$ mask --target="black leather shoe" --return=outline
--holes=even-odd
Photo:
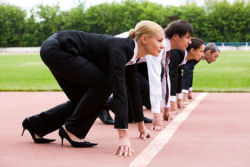
[[[152,119],[145,117],[144,118],[144,123],[152,123]]]
[[[30,121],[27,117],[22,123],[23,128],[22,137],[23,135],[25,130],[27,129],[32,137],[32,138],[35,143],[40,143],[38,144],[45,143],[49,143],[55,141],[55,139],[48,139],[44,138],[40,137],[42,138],[37,138],[35,137],[35,133],[33,132],[30,124]]]
[[[59,130],[59,135],[61,138],[61,143],[63,147],[63,139],[65,138],[70,143],[72,147],[80,147],[78,148],[83,147],[91,147],[97,145],[97,143],[93,143],[85,141],[83,142],[78,142],[74,141],[70,138],[65,130],[61,127]]]
[[[101,121],[105,124],[113,125],[114,123],[114,121],[107,110],[105,109],[103,109],[100,113],[98,117],[99,117]]]

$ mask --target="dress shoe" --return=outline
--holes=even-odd
[[[101,111],[98,117],[99,117],[101,121],[105,124],[113,125],[114,124],[114,120],[112,118],[109,113],[109,111],[108,111],[105,109]]]
[[[63,147],[63,139],[65,138],[70,143],[72,147],[80,147],[78,148],[83,147],[91,147],[97,145],[97,143],[93,143],[85,141],[81,142],[76,142],[71,139],[67,133],[63,128],[62,126],[59,130],[59,135],[61,138],[61,143]]]
[[[55,139],[48,139],[40,137],[41,138],[36,138],[35,133],[33,132],[31,127],[29,118],[26,118],[22,123],[23,128],[22,137],[23,135],[25,130],[27,129],[32,137],[32,138],[35,143],[40,143],[38,144],[45,143],[49,143],[55,141]]]

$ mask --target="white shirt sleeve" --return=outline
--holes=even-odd
[[[175,103],[176,100],[176,96],[170,95],[170,101],[174,101]]]
[[[155,57],[150,55],[146,56],[146,60],[147,64],[148,74],[150,94],[151,109],[152,113],[158,113],[162,112],[160,110],[162,93],[161,86],[161,58],[162,58],[161,54],[157,57]]]
[[[166,71],[168,71],[167,75],[164,70],[164,74],[161,82],[162,86],[162,103],[165,108],[168,107],[166,108],[170,108],[170,91],[171,89],[170,84],[169,69]],[[162,58],[161,62],[164,68],[165,71],[166,69],[165,70],[166,65],[165,62],[166,64],[165,58],[166,60],[166,51],[169,50],[165,48],[168,48],[170,45],[170,41],[169,40],[165,40],[165,45],[166,45],[164,49],[163,48]],[[165,100],[166,96],[166,80],[168,83],[168,91],[169,89],[168,93],[169,93],[168,95],[169,97],[168,100],[167,104]],[[169,42],[169,45],[166,44],[168,44]],[[168,69],[168,64],[167,67]],[[167,76],[167,80],[166,78]]]

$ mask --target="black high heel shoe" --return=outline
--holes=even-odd
[[[61,143],[63,147],[63,139],[65,138],[70,143],[72,147],[91,147],[97,145],[97,143],[93,143],[85,141],[83,142],[76,142],[71,139],[68,135],[66,131],[61,127],[59,130],[59,135],[61,138],[62,143],[61,141]]]
[[[23,136],[25,130],[27,129],[32,137],[32,138],[34,142],[39,144],[42,143],[50,143],[56,140],[54,139],[38,138],[35,137],[35,133],[31,130],[31,126],[28,118],[26,118],[22,123],[23,128],[22,135]]]

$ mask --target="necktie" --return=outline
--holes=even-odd
[[[165,66],[165,70],[166,84],[166,90],[165,101],[166,106],[167,105],[169,97],[169,93],[168,78],[168,67],[170,56],[170,51],[167,51],[166,53]]]

